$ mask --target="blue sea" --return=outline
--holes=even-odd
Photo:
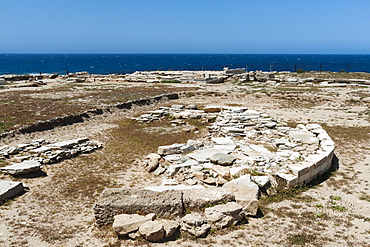
[[[129,73],[136,71],[167,70],[221,70],[225,67],[234,68],[245,68],[249,71],[253,70],[272,71],[290,71],[294,72],[298,69],[320,71],[318,70],[337,72],[341,71],[356,72],[370,72],[370,55],[302,55],[246,54],[0,54],[0,74],[28,74],[49,73],[55,73],[64,74],[68,72],[74,72],[85,71],[96,74]]]

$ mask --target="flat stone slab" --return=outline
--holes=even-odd
[[[24,191],[24,187],[22,183],[21,182],[7,181],[0,181],[0,202],[2,202],[10,198],[14,197],[18,195]]]
[[[149,214],[145,216],[140,215],[136,214],[121,214],[114,216],[114,221],[112,226],[114,230],[118,236],[122,236],[134,231],[138,230],[141,225],[146,222],[151,221],[155,218],[155,214]]]
[[[94,207],[94,212],[97,224],[101,226],[109,224],[113,222],[113,216],[120,214],[146,214],[155,213],[156,215],[167,216],[177,216],[183,214],[184,210],[182,199],[182,192],[171,190],[159,192],[148,190],[142,190],[130,188],[110,188],[103,191]]]
[[[214,154],[221,153],[228,154],[230,151],[217,148],[210,148],[206,149],[198,150],[187,155],[187,156],[192,158],[198,161],[203,163],[208,161]]]
[[[213,155],[212,154],[211,159],[210,157],[211,162],[221,165],[228,166],[226,165],[231,165],[236,159],[236,157],[235,156],[223,153],[218,153]]]
[[[36,161],[24,161],[20,163],[16,163],[12,165],[4,167],[1,167],[0,170],[1,171],[8,174],[13,175],[21,175],[33,172],[41,169],[41,165],[40,162]]]
[[[204,186],[200,185],[189,186],[181,184],[181,185],[160,186],[156,186],[146,187],[143,189],[148,190],[159,192],[161,192],[171,190],[175,190],[180,191],[184,190],[199,189],[204,189]]]
[[[193,209],[198,210],[207,206],[234,201],[235,198],[232,192],[228,189],[222,188],[212,187],[214,188],[192,189],[183,190],[183,201],[185,210]]]

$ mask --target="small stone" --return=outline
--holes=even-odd
[[[156,221],[146,221],[148,222],[145,222],[139,227],[139,231],[142,236],[147,240],[151,242],[157,242],[163,240],[163,239],[165,235],[165,231],[163,226],[160,222]]]
[[[216,154],[215,154],[210,158],[211,162],[221,165],[228,166],[226,165],[230,165],[236,160],[235,156],[223,153],[218,153]]]
[[[180,226],[180,225],[177,221],[171,220],[167,220],[161,219],[163,220],[159,220],[159,221],[163,226],[165,233],[165,238],[168,238],[174,235],[178,230]]]

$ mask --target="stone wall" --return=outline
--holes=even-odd
[[[0,139],[8,137],[12,137],[18,134],[30,133],[40,131],[49,130],[59,126],[63,126],[72,124],[82,122],[86,119],[94,116],[102,114],[105,112],[109,112],[114,109],[129,109],[133,106],[147,105],[160,100],[165,99],[179,99],[179,93],[172,93],[160,95],[153,97],[134,100],[129,101],[122,103],[117,104],[103,109],[101,108],[91,109],[80,113],[67,115],[65,116],[52,118],[52,119],[42,121],[38,121],[32,124],[22,126],[18,129],[6,132],[0,134]]]

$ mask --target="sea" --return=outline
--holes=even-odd
[[[306,71],[359,72],[370,72],[370,55],[320,55],[298,54],[0,54],[0,75],[11,74],[37,74],[41,73],[45,74],[54,73],[62,74],[85,71],[92,74],[125,74],[137,71],[174,70],[188,70],[192,71],[201,70],[222,70],[225,66],[231,69],[240,68],[246,68],[247,71],[254,71],[258,70],[267,71],[289,71],[293,72],[299,69]]]

